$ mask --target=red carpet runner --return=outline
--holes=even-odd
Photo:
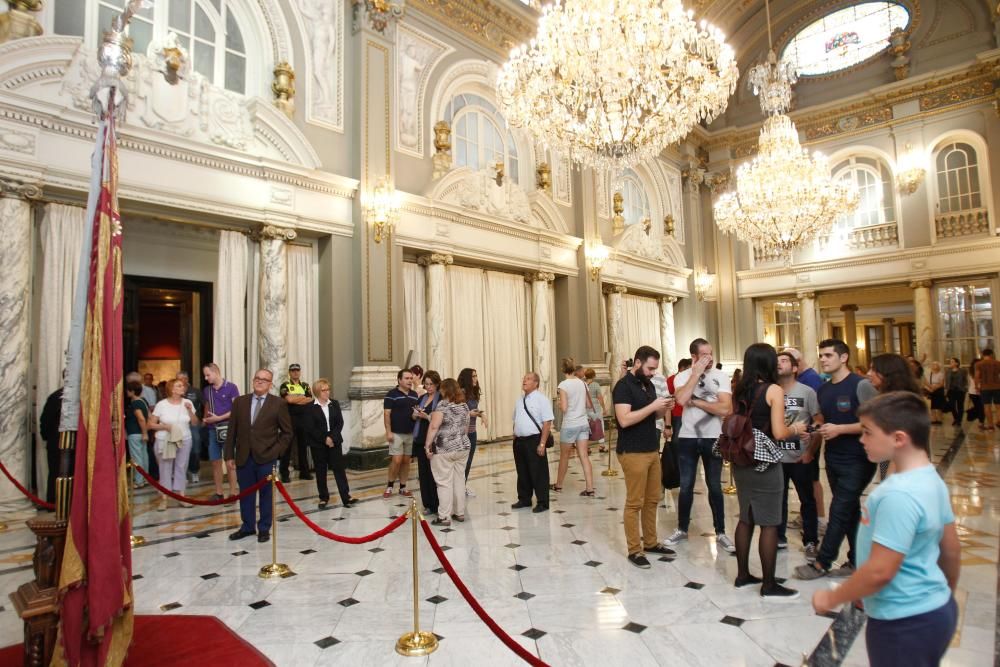
[[[175,667],[183,665],[211,665],[215,667],[275,667],[273,663],[254,647],[238,636],[220,620],[212,616],[192,615],[136,615],[134,637],[125,662],[125,667]],[[23,643],[0,649],[0,665],[14,666],[23,665]]]

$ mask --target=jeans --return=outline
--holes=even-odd
[[[956,601],[952,597],[948,603],[937,609],[925,613],[893,620],[867,619],[866,641],[869,664],[873,667],[936,667],[941,661],[956,630],[958,613]]]
[[[626,496],[623,519],[628,555],[639,553],[645,548],[652,548],[658,544],[657,527],[657,507],[662,496],[661,471],[658,451],[646,452],[618,453],[617,457],[623,472],[626,485]],[[641,516],[641,537],[640,534],[640,514]]]
[[[966,394],[960,390],[950,389],[947,393],[946,397],[948,408],[953,417],[954,424],[959,425],[962,421]]]
[[[779,542],[786,542],[788,507],[788,485],[789,479],[794,486],[800,502],[800,512],[802,520],[803,534],[803,544],[818,543],[818,529],[817,506],[814,494],[813,483],[813,474],[811,464],[795,463],[782,463],[784,475],[782,510],[782,522],[779,528]]]
[[[465,469],[464,473],[466,482],[467,482],[471,468],[473,457],[475,453],[477,444],[477,432],[474,431],[467,434],[470,442],[470,448],[467,460],[465,465]]]
[[[711,450],[716,438],[677,438],[677,445],[680,482],[680,488],[678,504],[678,526],[680,530],[687,532],[689,527],[694,491],[694,485],[699,459],[703,464],[715,531],[717,535],[725,534],[724,497],[722,493],[721,482],[722,459],[714,457]]]
[[[849,546],[847,560],[851,565],[855,565],[856,543],[856,536],[861,517],[860,500],[862,494],[874,476],[877,466],[866,459],[858,459],[834,460],[827,456],[826,461],[826,470],[832,497],[829,509],[827,530],[820,547],[817,562],[826,569],[830,568],[838,554],[844,538],[847,538]]]
[[[203,431],[201,426],[191,425],[192,446],[188,464],[188,472],[194,474],[199,473],[200,469],[203,437]]]
[[[129,455],[133,464],[141,467],[148,472],[148,462],[146,444],[143,440],[143,435],[140,433],[127,435],[127,442]],[[145,484],[145,481],[138,471],[133,471],[133,484],[138,485]]]
[[[260,517],[255,530],[261,533],[269,533],[272,525],[272,484],[265,484],[256,492],[248,495],[240,500],[240,512],[242,521],[241,530],[245,532],[254,532],[257,498],[260,497]],[[253,457],[249,456],[246,462],[236,469],[238,483],[241,491],[252,486],[262,479],[266,478],[272,473],[274,461],[259,464],[254,461]]]

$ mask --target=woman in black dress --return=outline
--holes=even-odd
[[[313,383],[314,403],[307,408],[306,432],[308,444],[312,450],[319,501],[318,506],[320,510],[326,508],[329,502],[329,492],[327,484],[327,468],[332,469],[344,508],[349,507],[355,502],[350,493],[342,450],[343,437],[342,432],[344,422],[341,410],[337,401],[330,400],[331,389],[329,381],[322,377]]]

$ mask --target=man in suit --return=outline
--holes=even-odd
[[[289,446],[293,435],[293,429],[286,403],[280,397],[268,394],[272,385],[273,373],[267,369],[258,369],[254,375],[252,393],[240,396],[233,403],[228,436],[225,443],[224,457],[231,474],[235,473],[241,491],[252,486],[272,473],[274,463]],[[272,523],[272,486],[268,484],[260,488],[260,517],[255,531],[254,524],[257,492],[240,500],[240,510],[242,521],[240,529],[229,536],[231,540],[237,540],[257,533],[258,542],[267,542],[270,538],[270,531]]]

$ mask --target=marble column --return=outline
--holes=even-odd
[[[23,482],[28,482],[29,410],[28,390],[32,383],[29,377],[31,304],[31,205],[27,200],[3,197],[0,201],[0,222],[3,226],[5,241],[0,246],[0,264],[3,268],[4,279],[0,283],[0,329],[3,333],[3,343],[0,347],[0,459],[12,474]],[[23,496],[5,480],[0,485],[0,502],[20,501]]]
[[[665,296],[658,299],[660,315],[661,355],[661,367],[667,375],[674,373],[677,369],[675,356],[676,352],[676,347],[674,323],[674,304],[678,298],[673,296]]]
[[[884,334],[883,332],[884,340],[884,352],[891,353],[897,352],[894,343],[894,330],[895,318],[883,318]]]
[[[551,383],[552,360],[550,354],[551,338],[555,332],[550,331],[549,312],[549,286],[555,279],[554,274],[549,272],[532,272],[525,277],[532,285],[532,370],[538,373],[540,380],[539,387],[544,394],[550,397],[553,393]]]
[[[608,295],[607,312],[608,339],[609,347],[612,357],[609,369],[613,386],[619,375],[619,370],[622,362],[633,353],[624,349],[623,328],[623,302],[622,295],[628,292],[625,286],[611,285],[606,285],[603,292]]]
[[[294,230],[272,225],[265,225],[254,235],[259,242],[261,260],[258,317],[258,350],[261,367],[272,370],[275,386],[287,376],[287,265],[286,242],[295,239],[297,234]],[[257,369],[248,369],[249,374]]]
[[[932,281],[928,280],[912,281],[909,286],[914,290],[913,298],[914,302],[915,342],[916,348],[914,356],[919,359],[924,355],[931,359],[936,356],[932,351],[934,336],[933,309],[931,294]]]
[[[851,352],[852,356],[859,357],[858,350],[856,314],[859,307],[855,304],[842,305],[840,309],[844,315],[844,340]]]
[[[799,303],[801,350],[807,364],[817,359],[818,342],[815,293],[810,291],[797,292]]]
[[[446,339],[447,329],[447,319],[448,287],[446,267],[453,264],[453,258],[450,254],[435,253],[418,257],[418,263],[426,268],[427,350],[426,370],[435,370],[441,373],[448,364],[448,354],[449,350]]]

